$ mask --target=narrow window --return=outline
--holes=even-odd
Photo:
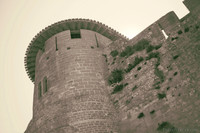
[[[168,36],[164,30],[162,30],[162,32],[165,37],[166,40],[168,37]]]
[[[72,30],[74,31],[70,31],[71,35],[71,39],[81,38],[80,30]]]
[[[97,47],[99,47],[99,45],[96,34],[95,35],[95,36]]]
[[[48,90],[47,81],[47,77],[44,77],[43,82],[44,93],[46,93]]]
[[[56,52],[58,50],[57,43],[57,37],[55,37],[55,41],[56,47]]]
[[[41,82],[39,82],[38,87],[38,98],[41,98],[42,96],[42,91]]]

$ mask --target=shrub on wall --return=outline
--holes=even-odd
[[[139,119],[143,117],[144,117],[144,113],[142,111],[138,116],[137,118]]]
[[[128,65],[128,68],[126,69],[125,70],[126,73],[130,72],[133,68],[135,68],[138,64],[144,60],[143,57],[135,57],[135,59],[133,63]]]
[[[118,51],[116,50],[112,50],[114,51],[111,51],[110,55],[113,57],[116,57],[118,55]]]
[[[114,94],[123,90],[124,87],[128,85],[128,83],[123,84],[117,85],[114,87],[114,88],[112,93],[110,94]]]
[[[164,93],[158,93],[157,97],[158,95],[158,99],[162,99],[166,97],[166,94]]]
[[[110,77],[109,75],[108,81],[109,85],[114,84],[112,83],[117,83],[123,80],[123,70],[119,69],[116,69],[112,71]]]
[[[134,45],[132,46],[127,46],[124,51],[123,50],[120,54],[121,57],[128,57],[135,53],[135,52],[144,50],[145,49],[149,46],[149,41],[144,39],[141,40]]]
[[[167,131],[169,133],[177,133],[178,132],[176,128],[171,124],[168,122],[163,122],[160,124],[158,124],[158,126],[157,130],[160,131],[166,132]]]

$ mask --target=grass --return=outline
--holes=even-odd
[[[123,70],[119,69],[116,69],[112,71],[110,77],[109,75],[108,81],[109,85],[112,85],[113,83],[117,83],[123,80]]]
[[[135,57],[135,59],[133,63],[128,65],[128,68],[126,69],[125,70],[126,73],[130,72],[133,68],[135,68],[138,64],[144,60],[143,57]]]
[[[111,51],[110,55],[113,57],[115,57],[119,54],[117,50],[112,50],[114,51]]]

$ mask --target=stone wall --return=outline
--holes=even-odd
[[[36,66],[34,94],[33,114],[33,118],[25,133],[44,133],[49,132],[62,133],[66,132],[71,133],[80,133],[113,132],[117,131],[117,126],[116,126],[118,119],[116,115],[116,112],[108,96],[108,92],[105,81],[105,76],[107,65],[106,65],[104,56],[102,56],[104,47],[105,47],[113,41],[101,35],[92,31],[85,30],[81,30],[81,38],[71,39],[69,30],[57,34],[48,39],[45,44],[45,50],[38,52],[36,60]],[[44,89],[43,82],[44,77],[47,77],[47,81],[48,91],[46,92],[42,89],[42,96],[38,97],[38,85],[40,81]],[[56,48],[56,42],[57,44],[57,51]]]
[[[128,42],[120,42],[122,46],[120,50],[118,41],[116,44],[118,48],[111,47],[107,49],[109,73],[111,74],[106,77],[111,76],[113,71],[117,69],[123,70],[123,80],[117,83],[110,85],[110,93],[113,103],[119,112],[120,119],[121,119],[119,132],[124,133],[145,133],[168,132],[193,132],[195,133],[200,132],[200,119],[198,111],[198,107],[200,103],[199,78],[199,55],[200,32],[199,28],[200,24],[198,20],[194,21],[193,17],[187,17],[187,22],[181,22],[172,11],[154,23]],[[120,54],[125,51],[131,54],[131,48],[144,39],[149,42],[149,45],[156,46],[161,45],[161,47],[150,51],[147,45],[145,49],[136,51],[128,56],[122,57]],[[129,64],[133,64],[136,57],[141,57],[144,59],[129,72],[125,72],[129,66]],[[109,53],[116,50],[118,51],[118,55],[114,57]],[[153,53],[159,53],[157,57],[148,58]],[[121,85],[125,85],[115,93],[112,92]],[[169,37],[166,39],[162,33],[163,29]],[[126,51],[126,47],[130,49]]]

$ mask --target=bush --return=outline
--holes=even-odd
[[[114,87],[114,88],[113,92],[110,94],[114,94],[123,90],[124,87],[128,85],[128,83],[123,84],[117,85]]]
[[[179,35],[183,33],[182,30],[180,30],[177,32]]]
[[[113,57],[116,57],[118,55],[118,51],[116,50],[112,50],[114,51],[111,51],[110,55]]]
[[[179,72],[176,72],[172,75],[176,76],[178,73]]]
[[[154,46],[150,45],[146,48],[146,52],[148,53],[154,50]]]
[[[164,93],[158,93],[157,97],[158,95],[158,99],[162,99],[166,97],[166,94]]]
[[[185,34],[187,32],[189,32],[189,27],[186,27],[184,30]]]
[[[170,131],[167,133],[177,133],[178,132],[176,128],[171,124],[168,122],[162,122],[161,124],[157,124],[159,125],[157,129],[159,131],[165,131],[163,130]]]
[[[135,59],[133,63],[128,65],[128,67],[129,68],[125,69],[125,72],[129,73],[127,72],[129,72],[134,68],[141,62],[144,60],[143,57],[135,57]]]
[[[102,54],[102,56],[104,56],[106,60],[106,62],[108,62],[107,55],[106,54]]]
[[[138,116],[137,118],[139,119],[143,117],[144,117],[144,113],[142,111]]]
[[[144,39],[141,40],[134,45],[132,46],[127,46],[124,51],[123,50],[120,54],[120,57],[128,57],[135,53],[137,51],[141,51],[148,47],[149,45],[149,41]]]
[[[161,88],[159,85],[154,88],[157,89],[157,90]]]
[[[134,45],[133,46],[134,51],[141,51],[145,49],[149,44],[149,41],[144,39],[141,40],[137,43]]]
[[[153,58],[159,58],[159,52],[153,52],[149,54],[147,58],[146,56],[146,60],[149,60]]]
[[[164,82],[165,79],[163,71],[159,70],[156,66],[154,73],[158,78],[159,76],[160,81],[163,82]]]
[[[136,85],[132,88],[132,92],[133,91],[139,87]]]
[[[123,90],[124,86],[123,84],[119,84],[121,85],[116,85],[114,88],[113,92],[110,94],[114,94],[118,92]]]
[[[110,85],[114,83],[117,83],[123,80],[123,71],[120,69],[116,69],[112,71],[111,74],[108,79],[108,82]]]
[[[133,50],[132,46],[127,46],[124,51],[123,50],[120,54],[121,57],[128,57],[133,54],[134,54],[134,50]]]
[[[138,67],[137,69],[138,71],[141,70],[142,67]]]
[[[158,49],[162,47],[162,42],[161,44],[154,46],[154,49],[158,50]]]
[[[174,60],[178,58],[179,56],[180,55],[177,55],[173,56],[173,58]]]
[[[149,113],[152,114],[156,113],[155,112],[155,110],[153,110]]]

